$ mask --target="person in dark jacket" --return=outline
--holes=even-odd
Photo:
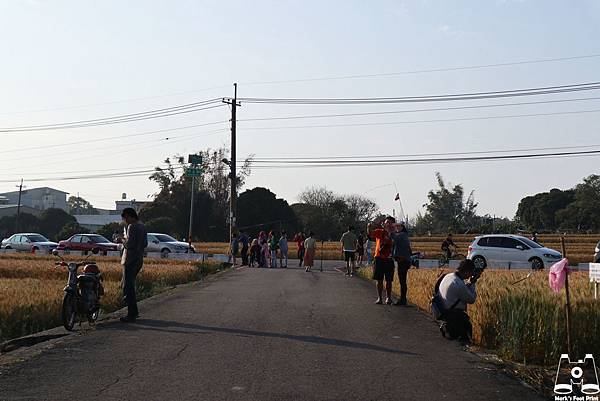
[[[139,316],[135,288],[135,282],[137,275],[143,266],[144,249],[148,246],[146,227],[140,222],[136,211],[132,208],[125,208],[121,215],[123,220],[127,225],[122,242],[123,253],[121,262],[123,269],[122,287],[124,300],[127,305],[128,311],[127,316],[119,319],[126,323],[134,323]]]
[[[395,226],[395,231],[391,235],[393,242],[393,257],[398,265],[398,273],[400,284],[401,293],[400,294],[400,298],[393,304],[398,305],[407,305],[407,273],[411,265],[411,258],[412,250],[405,222],[401,222]]]

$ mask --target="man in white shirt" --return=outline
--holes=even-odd
[[[440,283],[439,288],[439,293],[444,305],[446,311],[444,320],[446,321],[445,329],[451,339],[458,339],[464,342],[470,342],[472,337],[472,326],[467,311],[467,304],[473,304],[476,300],[476,283],[480,274],[475,272],[475,266],[472,260],[467,259],[462,261],[456,271],[445,276]],[[469,282],[465,283],[468,278]]]

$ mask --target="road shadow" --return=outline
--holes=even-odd
[[[276,338],[316,344],[325,345],[380,352],[408,356],[420,356],[420,354],[408,351],[404,351],[372,344],[338,339],[315,336],[297,335],[282,333],[259,331],[243,329],[201,325],[172,321],[148,319],[140,319],[134,324],[125,324],[118,322],[110,322],[97,329],[102,330],[149,331],[155,331],[180,334],[198,334],[221,333],[252,337]]]

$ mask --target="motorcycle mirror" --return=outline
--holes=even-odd
[[[99,248],[96,247],[92,249],[92,253],[95,255],[99,253],[100,249],[99,251]]]
[[[52,249],[52,255],[55,256],[59,256],[59,254],[58,250],[54,249],[53,251]]]

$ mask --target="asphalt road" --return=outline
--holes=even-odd
[[[373,284],[358,278],[348,278],[332,269],[307,273],[300,269],[253,269],[243,268],[227,273],[208,283],[191,285],[151,299],[141,305],[142,318],[133,326],[110,320],[83,335],[71,335],[40,354],[0,370],[0,400],[120,400],[137,401],[162,400],[454,400],[543,400],[532,391],[454,343],[442,338],[431,320],[413,307],[375,305]]]

